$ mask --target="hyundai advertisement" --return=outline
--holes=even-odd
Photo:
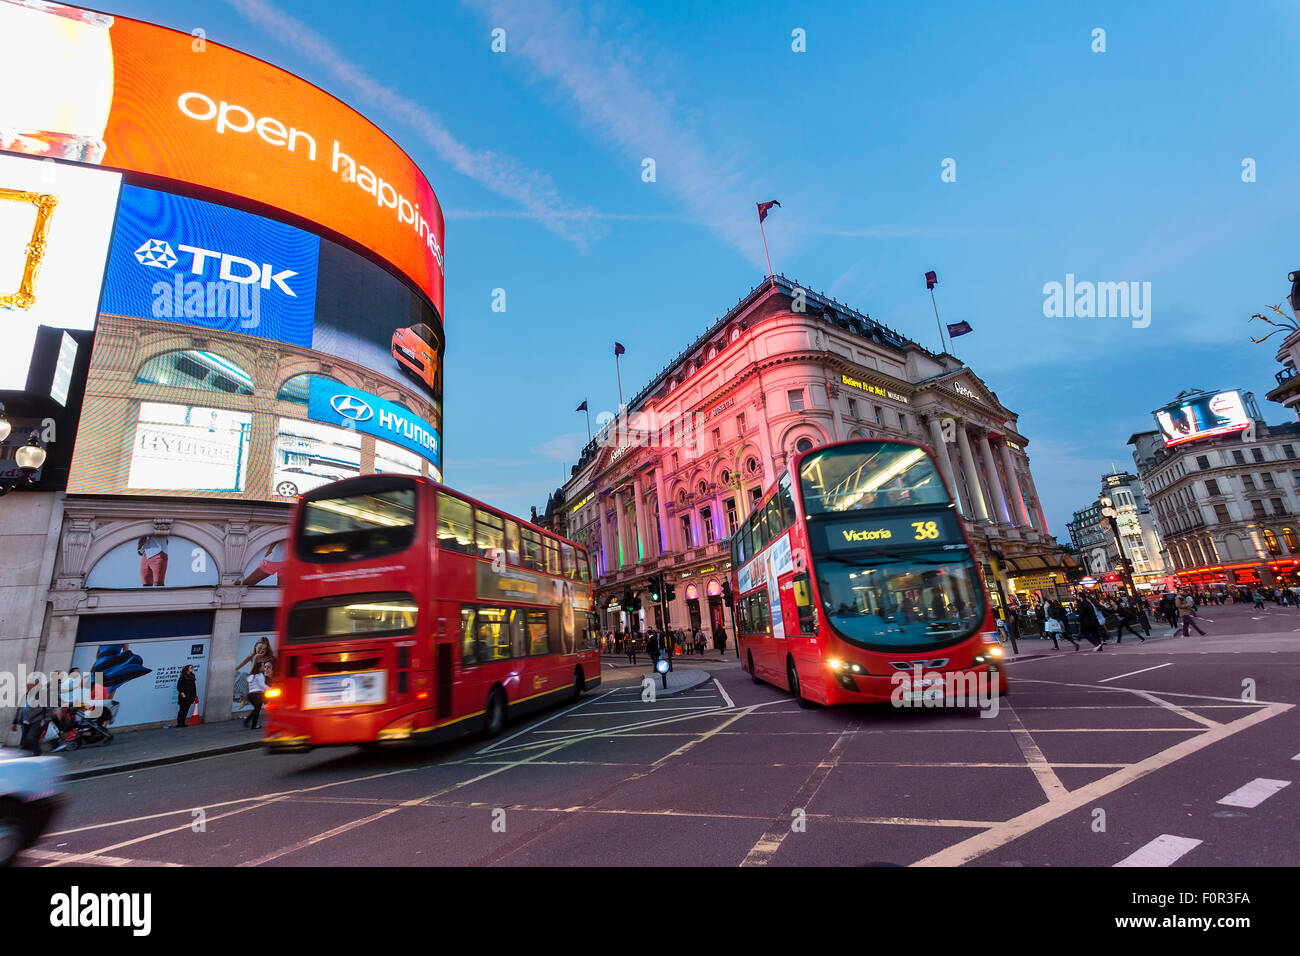
[[[312,377],[310,385],[308,415],[312,420],[354,429],[417,453],[436,467],[440,465],[438,433],[426,423],[403,407],[321,377]]]

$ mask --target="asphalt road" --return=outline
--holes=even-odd
[[[496,741],[377,753],[347,749],[295,755],[233,754],[72,783],[72,804],[23,865],[647,865],[1076,865],[1300,865],[1300,788],[1294,785],[1300,766],[1300,609],[1204,608],[1206,637],[1167,637],[1163,627],[1144,645],[1129,637],[1100,653],[1022,641],[1030,655],[1011,663],[1012,691],[992,716],[977,710],[868,708],[802,709],[778,688],[754,684],[731,657],[679,665],[707,668],[714,679],[683,695],[644,701],[638,682],[645,668],[609,667],[601,691],[513,725]]]

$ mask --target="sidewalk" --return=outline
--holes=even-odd
[[[643,686],[644,678],[648,676],[652,678],[656,697],[671,696],[700,686],[712,680],[712,675],[707,671],[695,668],[688,669],[677,667],[666,675],[659,675],[646,665],[639,665],[635,668],[629,665],[624,665],[620,672],[616,672],[618,680],[612,679],[616,676],[615,672],[606,672],[607,680],[603,681],[601,686],[616,690],[627,688],[638,690]],[[663,676],[667,676],[667,688],[664,687]]]
[[[117,772],[134,770],[203,757],[255,749],[260,746],[261,732],[244,728],[241,717],[230,720],[175,729],[157,729],[117,732],[112,743],[62,751],[52,755],[61,758],[65,766],[64,779],[75,780]],[[3,753],[9,756],[9,747]]]

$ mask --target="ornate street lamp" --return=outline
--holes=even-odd
[[[15,487],[33,483],[33,476],[43,465],[48,454],[40,443],[37,433],[34,431],[30,433],[28,441],[16,450],[14,457],[19,473],[19,478],[15,481],[0,481],[0,496],[5,495]],[[12,426],[4,414],[4,406],[0,402],[0,442],[6,440],[12,432]]]

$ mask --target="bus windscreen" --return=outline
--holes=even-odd
[[[323,562],[355,560],[400,552],[409,548],[414,540],[416,528],[416,489],[412,486],[400,487],[305,500],[297,546],[299,559],[311,562]]]
[[[931,458],[922,448],[891,442],[866,442],[842,448],[832,448],[804,460],[800,469],[800,481],[805,512],[808,516],[883,508],[944,504],[949,503],[949,496]]]

